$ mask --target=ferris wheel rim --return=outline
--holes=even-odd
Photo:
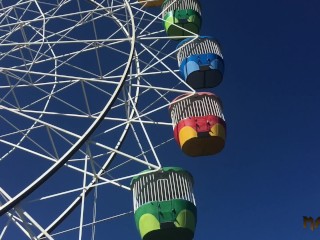
[[[101,111],[99,115],[82,136],[60,159],[42,174],[27,187],[25,188],[5,203],[1,205],[0,210],[0,217],[6,213],[13,208],[45,182],[47,180],[65,164],[71,157],[85,142],[96,129],[103,120],[117,98],[124,84],[130,68],[134,54],[135,44],[136,39],[135,32],[134,17],[132,13],[130,4],[128,0],[124,0],[124,4],[129,11],[132,26],[131,29],[131,38],[130,51],[125,69],[114,92],[111,97],[108,101],[105,106]],[[99,4],[94,0],[86,0],[93,4]],[[121,27],[126,31],[125,26]]]
[[[68,217],[73,211],[73,210],[81,204],[81,199],[83,194],[85,198],[92,190],[93,190],[95,182],[98,182],[101,176],[108,168],[108,167],[112,162],[116,154],[116,152],[112,152],[109,157],[96,175],[96,178],[93,178],[91,182],[86,186],[82,193],[80,193],[78,197],[69,205],[67,209],[50,224],[45,230],[45,232],[50,234],[50,233],[58,227],[60,223],[64,221],[64,219]],[[126,137],[130,123],[131,122],[127,122],[124,128],[125,129],[119,139],[120,144],[116,146],[116,150],[120,148],[123,142],[123,141]],[[134,114],[134,110],[131,110],[129,118],[132,118]],[[137,63],[139,58],[138,55],[135,50],[135,57]],[[37,236],[39,239],[44,236],[44,232],[43,232]],[[138,101],[138,97],[136,97],[135,101]]]

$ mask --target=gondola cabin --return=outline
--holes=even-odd
[[[139,3],[146,7],[158,7],[162,5],[164,0],[138,0]]]
[[[165,0],[162,6],[163,13],[162,14],[165,30],[168,36],[190,36],[194,34],[199,34],[201,26],[202,19],[201,18],[201,8],[200,3],[196,0]]]
[[[226,125],[223,113],[222,112],[222,106],[219,98],[211,93],[204,92],[191,95],[185,94],[175,99],[169,108],[174,128],[174,137],[184,153],[190,156],[204,156],[216,154],[224,148],[226,135]]]
[[[141,175],[132,179],[131,186],[133,192],[134,212],[136,225],[140,233],[142,240],[193,240],[197,219],[197,210],[195,205],[195,201],[193,193],[193,178],[190,173],[180,168],[174,167],[167,167],[155,172],[146,171]]]
[[[223,78],[224,68],[224,63],[223,58],[219,44],[214,38],[210,37],[200,37],[194,40],[189,38],[181,42],[177,47],[179,49],[177,53],[177,58],[180,69],[181,74],[186,81],[191,87],[195,89],[206,88],[211,88],[215,87],[220,84]]]

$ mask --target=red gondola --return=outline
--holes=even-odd
[[[176,98],[170,106],[169,109],[174,127],[174,137],[184,153],[190,156],[203,156],[215,154],[219,152],[224,148],[226,135],[226,125],[222,110],[221,100],[214,94],[206,92],[203,92],[192,95],[185,94]]]

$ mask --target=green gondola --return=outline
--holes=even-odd
[[[164,23],[164,27],[166,31],[168,36],[191,36],[194,34],[199,34],[201,26],[202,19],[201,18],[201,8],[200,3],[196,0],[165,0],[162,6],[163,13],[162,15]]]
[[[197,210],[195,205],[195,201],[193,193],[193,179],[190,173],[180,168],[174,167],[167,167],[155,172],[146,171],[141,175],[132,179],[131,186],[133,191],[134,199],[135,222],[138,229],[143,240],[175,240],[179,239],[188,240],[193,240],[197,219]]]

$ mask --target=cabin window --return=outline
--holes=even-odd
[[[158,174],[147,174],[142,176],[134,183],[133,187],[134,209],[135,212],[140,206],[150,202],[159,202],[172,200],[177,199],[181,199],[189,201],[195,204],[195,199],[194,199],[192,182],[191,178],[187,174],[183,174],[175,172],[168,172],[156,177],[154,176]]]
[[[219,44],[215,41],[211,39],[197,39],[196,41],[190,42],[185,43],[182,47],[178,52],[177,54],[177,58],[179,66],[180,66],[183,60],[193,55],[209,54],[212,53],[217,55],[223,58]]]
[[[222,111],[221,107],[216,98],[211,96],[205,95],[199,96],[199,94],[196,101],[194,97],[187,98],[178,102],[174,103],[171,108],[171,114],[172,122],[174,126],[178,124],[181,120],[186,119],[190,117],[201,117],[205,116],[212,115],[219,117],[224,120],[225,120]]]
[[[188,9],[193,10],[197,12],[201,15],[201,11],[200,4],[195,0],[179,0],[175,1],[168,1],[163,4],[163,17],[169,12],[177,10],[183,10]]]

